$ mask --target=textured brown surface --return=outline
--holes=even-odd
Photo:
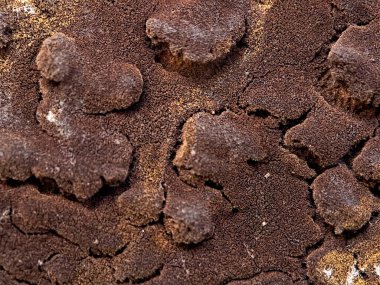
[[[379,19],[380,3],[376,0],[361,1],[345,0],[227,0],[81,1],[5,0],[0,5],[0,284],[72,284],[76,285],[109,284],[159,284],[306,285],[310,284],[345,285],[379,284],[380,273],[378,201],[379,181]]]
[[[313,107],[318,97],[314,90],[309,78],[297,69],[288,67],[280,68],[275,72],[271,72],[267,76],[263,77],[254,78],[248,89],[244,93],[241,97],[239,103],[249,112],[266,111],[277,117],[282,119],[285,121],[299,118]]]
[[[264,273],[253,278],[253,279],[241,281],[234,281],[229,284],[236,285],[273,285],[280,284],[287,285],[294,284],[288,276],[282,273],[276,272],[271,272],[267,273]]]
[[[356,26],[352,26],[345,30],[337,42],[333,45],[329,54],[328,59],[330,64],[331,72],[335,84],[338,88],[338,99],[342,105],[346,105],[353,109],[367,105],[374,105],[376,108],[380,103],[380,84],[378,80],[380,76],[379,62],[380,60],[380,23],[377,19],[370,24],[364,27]]]
[[[380,180],[380,137],[378,133],[376,136],[372,138],[367,142],[358,156],[354,159],[353,164],[353,168],[356,173],[361,176],[370,181],[375,181],[377,184]]]
[[[10,26],[5,16],[6,15],[0,14],[0,49],[5,49],[10,40],[10,35],[12,31]]]
[[[352,172],[346,166],[340,165],[327,170],[316,178],[311,186],[313,190],[313,197],[316,204],[317,210],[324,220],[335,227],[335,233],[339,234],[346,230],[359,230],[363,225],[369,221],[373,210],[378,209],[374,199],[367,188],[356,180]]]
[[[183,1],[179,3],[176,1],[166,1],[165,5],[161,5],[158,12],[153,13],[146,23],[146,33],[151,40],[153,45],[161,45],[162,52],[161,56],[168,66],[168,68],[176,68],[171,65],[183,65],[177,68],[191,68],[191,65],[196,64],[202,65],[222,59],[236,46],[237,42],[241,40],[245,32],[245,17],[243,1],[211,1]]]
[[[342,158],[360,142],[365,140],[372,136],[378,124],[376,118],[360,117],[354,116],[334,108],[326,103],[325,101],[320,99],[313,110],[309,113],[306,119],[301,123],[288,130],[285,135],[285,144],[293,149],[298,150],[311,160],[321,167],[326,167],[336,164]]]

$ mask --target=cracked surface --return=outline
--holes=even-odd
[[[335,164],[357,144],[361,141],[370,138],[378,124],[377,120],[372,117],[357,117],[334,108],[321,99],[316,104],[315,108],[309,113],[307,117],[302,123],[295,126],[286,132],[285,137],[285,144],[288,146],[305,153],[304,155],[312,159],[321,167],[327,167]]]
[[[365,26],[351,26],[343,32],[338,41],[332,47],[328,57],[332,76],[335,85],[339,88],[337,100],[342,104],[352,109],[356,109],[365,105],[372,105],[376,107],[380,104],[380,87],[377,78],[380,78],[380,49],[379,45],[380,29],[380,22],[376,20]]]
[[[185,244],[195,244],[200,242],[213,236],[215,226],[212,217],[212,213],[210,207],[210,201],[206,194],[191,187],[187,187],[179,182],[178,185],[167,185],[172,188],[167,190],[166,204],[163,212],[165,218],[164,222],[166,230],[171,234],[175,242]]]
[[[15,0],[0,4],[0,284],[75,284],[146,284],[319,285],[349,285],[380,284],[379,231],[379,140],[378,73],[379,1],[323,0],[229,0],[133,1],[127,0],[67,1]]]
[[[239,281],[234,281],[229,283],[229,284],[234,285],[269,285],[282,284],[287,285],[294,284],[289,276],[279,272],[270,272],[268,273],[264,273],[260,275],[249,280]]]
[[[242,96],[239,103],[249,112],[254,112],[258,110],[264,110],[270,112],[270,114],[284,120],[293,120],[299,118],[313,106],[317,100],[318,95],[314,90],[312,83],[302,72],[289,67],[285,67],[272,72],[261,78],[254,78],[249,87]]]
[[[315,284],[326,284],[330,285],[341,284],[349,284],[356,285],[367,284],[371,285],[378,284],[379,274],[378,266],[380,261],[378,244],[379,238],[378,230],[380,222],[376,221],[368,226],[361,235],[355,237],[347,242],[333,240],[329,240],[320,248],[310,254],[307,261],[309,266],[308,275]]]
[[[353,164],[353,168],[356,173],[364,178],[369,181],[373,181],[378,182],[380,181],[380,156],[379,158],[380,150],[380,138],[378,133],[376,136],[372,138],[367,142],[358,156],[354,159]]]

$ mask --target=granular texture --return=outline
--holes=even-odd
[[[339,90],[338,99],[342,105],[348,105],[353,109],[363,105],[371,105],[378,106],[380,103],[380,87],[378,79],[380,75],[379,63],[380,59],[380,22],[376,20],[364,27],[356,26],[351,26],[343,32],[339,39],[332,47],[328,57],[332,76]]]
[[[343,232],[343,230],[359,230],[363,225],[369,221],[373,210],[377,208],[373,197],[365,186],[361,185],[355,178],[352,172],[345,166],[340,165],[331,169],[326,170],[323,174],[319,175],[314,181],[312,185],[313,191],[313,197],[316,204],[317,210],[324,220],[335,227],[335,232],[339,234]]]
[[[135,284],[162,285],[200,284],[223,285],[371,285],[380,284],[379,186],[380,180],[380,108],[379,0],[356,1],[352,0],[115,0],[78,1],[70,0],[4,0],[0,5],[0,285],[50,284],[97,285]]]

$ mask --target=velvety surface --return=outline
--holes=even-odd
[[[380,172],[379,106],[380,102],[380,2],[347,0],[119,0],[111,1],[11,0],[0,4],[0,284],[164,284],[303,285],[310,284],[345,285],[380,284],[379,190]]]

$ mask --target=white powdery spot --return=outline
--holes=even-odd
[[[11,214],[11,210],[9,209],[5,209],[7,210],[4,210],[2,214],[0,216],[0,223],[4,221],[8,220]]]
[[[50,110],[46,116],[46,118],[49,122],[53,123],[57,123],[57,118],[56,114],[51,111]]]
[[[255,258],[254,250],[250,249],[247,244],[244,243],[244,245],[246,249],[246,251],[250,258],[251,257],[252,259],[256,259]]]
[[[181,260],[183,269],[184,269],[187,276],[191,275],[190,274],[190,270],[186,267],[186,261],[182,256]]]
[[[355,283],[355,278],[356,280],[360,273],[359,271],[355,266],[354,264],[351,268],[351,271],[348,273],[345,285],[354,285]]]
[[[59,108],[53,107],[53,109],[48,111],[48,112],[45,116],[46,120],[51,123],[55,125],[59,134],[65,137],[69,137],[73,134],[72,133],[70,129],[69,124],[67,124],[65,118],[62,114],[63,112],[64,106],[62,102],[60,102],[60,106]]]
[[[262,226],[266,226],[267,224],[267,222],[263,221],[262,224]]]
[[[377,265],[374,265],[374,270],[376,274],[376,275],[380,277],[380,265],[379,264],[375,264]]]
[[[12,113],[11,106],[11,101],[12,99],[11,94],[9,91],[5,90],[0,90],[0,123],[16,122],[16,119]]]
[[[18,3],[12,8],[13,12],[17,14],[21,13],[32,14],[36,14],[36,7],[28,0],[20,0],[15,2]]]
[[[333,269],[331,268],[325,268],[323,271],[323,272],[327,278],[328,279],[330,279],[333,274]]]
[[[267,175],[266,173],[264,177],[267,179],[272,175],[269,173],[267,173]]]

